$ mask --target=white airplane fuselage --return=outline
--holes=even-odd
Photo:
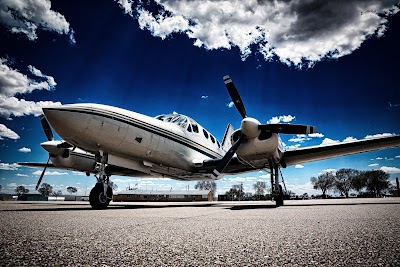
[[[45,114],[51,125],[61,138],[70,144],[83,150],[95,154],[100,152],[108,154],[108,163],[154,175],[154,173],[176,176],[183,176],[175,170],[181,170],[187,173],[194,172],[192,180],[200,178],[195,173],[197,167],[201,165],[204,160],[219,159],[226,153],[217,139],[197,123],[191,119],[183,115],[176,114],[175,121],[178,116],[187,122],[182,124],[168,122],[169,117],[163,118],[159,116],[155,118],[134,112],[110,106],[97,104],[73,104],[43,109]],[[238,152],[244,155],[267,154],[278,156],[278,147],[280,143],[278,135],[274,135],[266,140],[256,140],[243,145]],[[205,179],[205,172],[200,176]]]

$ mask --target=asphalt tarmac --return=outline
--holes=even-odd
[[[92,210],[87,202],[0,202],[0,266],[400,266],[400,199],[390,198],[386,199],[358,199],[286,201],[283,207],[275,208],[273,202],[224,202],[160,203],[111,203],[108,210]]]

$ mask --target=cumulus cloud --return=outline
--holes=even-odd
[[[379,169],[389,174],[399,174],[400,172],[400,168],[395,167],[391,167],[383,166]]]
[[[11,163],[13,164],[7,163],[1,163],[0,161],[0,170],[18,170],[19,165],[16,163]]]
[[[374,164],[370,164],[367,166],[372,167],[376,167],[380,165],[376,163],[372,163]]]
[[[304,166],[300,164],[299,164],[295,165],[296,170],[297,169],[301,169],[305,167]]]
[[[337,140],[333,140],[329,138],[324,138],[321,144],[322,145],[327,145],[340,143],[341,142]]]
[[[19,33],[25,35],[28,39],[32,41],[37,39],[37,29],[40,29],[53,32],[57,32],[59,34],[64,34],[69,35],[70,43],[75,43],[74,32],[69,23],[62,14],[51,10],[51,0],[37,0],[33,1],[19,0],[5,0],[0,2],[0,23],[10,30],[11,33]]]
[[[347,137],[342,141],[345,142],[353,142],[358,140],[358,139],[351,136]]]
[[[230,108],[234,107],[234,103],[231,101],[230,103],[226,104],[229,108]]]
[[[7,64],[7,60],[3,58],[0,58],[0,117],[8,118],[12,115],[18,117],[28,115],[32,115],[39,116],[42,112],[42,108],[45,107],[57,105],[61,105],[61,102],[43,101],[36,102],[34,101],[29,101],[20,98],[21,95],[30,93],[35,90],[45,90],[49,91],[54,89],[57,84],[52,76],[45,75],[38,69],[33,66],[29,65],[28,69],[31,74],[36,77],[35,79],[31,78],[17,70],[12,68]]]
[[[4,140],[2,139],[7,138],[15,140],[20,138],[20,137],[17,133],[12,130],[8,128],[3,124],[0,124],[0,140]]]
[[[327,58],[338,58],[350,54],[360,47],[362,43],[372,36],[381,37],[387,29],[388,17],[396,14],[399,10],[397,0],[367,0],[363,1],[355,0],[326,1],[312,0],[306,1],[296,0],[282,1],[242,1],[208,0],[202,1],[180,0],[154,0],[157,4],[158,10],[154,10],[155,5],[149,1],[118,0],[120,7],[128,14],[138,20],[139,27],[150,31],[153,36],[164,39],[175,33],[181,33],[193,40],[193,45],[207,49],[230,49],[237,46],[244,61],[252,52],[256,50],[268,61],[277,59],[285,64],[299,67],[306,66],[312,66],[317,61]]]
[[[27,153],[31,152],[31,149],[30,148],[22,147],[24,148],[20,148],[18,151],[23,153]]]
[[[24,174],[17,173],[16,176],[21,177],[30,177],[28,175]]]
[[[277,124],[282,122],[284,123],[288,123],[294,120],[295,118],[295,116],[289,115],[282,115],[284,116],[280,116],[272,117],[269,121],[268,119],[267,124]]]
[[[201,99],[208,99],[208,95],[203,95],[202,94]]]
[[[393,133],[384,133],[380,134],[370,135],[365,136],[365,139],[370,139],[379,138],[388,137],[395,136],[395,134]]]
[[[309,137],[314,138],[321,138],[325,136],[321,133],[314,133],[312,134],[308,134]]]

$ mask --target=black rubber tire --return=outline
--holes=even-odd
[[[275,197],[276,207],[283,206],[284,204],[284,196],[283,192],[282,187],[283,186],[279,185],[280,190],[279,195]]]
[[[104,193],[103,192],[103,186],[101,183],[97,183],[92,189],[89,196],[89,202],[93,209],[106,209],[109,204],[112,198],[113,193],[111,187],[108,187],[107,192],[107,199],[102,201],[101,198],[101,197]]]

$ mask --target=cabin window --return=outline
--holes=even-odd
[[[192,128],[190,124],[189,124],[187,128],[188,132],[192,132]]]
[[[219,141],[217,139],[217,144],[219,148],[221,147]]]
[[[215,144],[215,140],[214,137],[210,134],[210,138],[213,144],[214,142]]]
[[[204,128],[203,131],[204,136],[208,139],[209,136],[206,130]]]
[[[199,133],[198,126],[195,124],[192,125],[193,129],[193,132],[198,133]]]

